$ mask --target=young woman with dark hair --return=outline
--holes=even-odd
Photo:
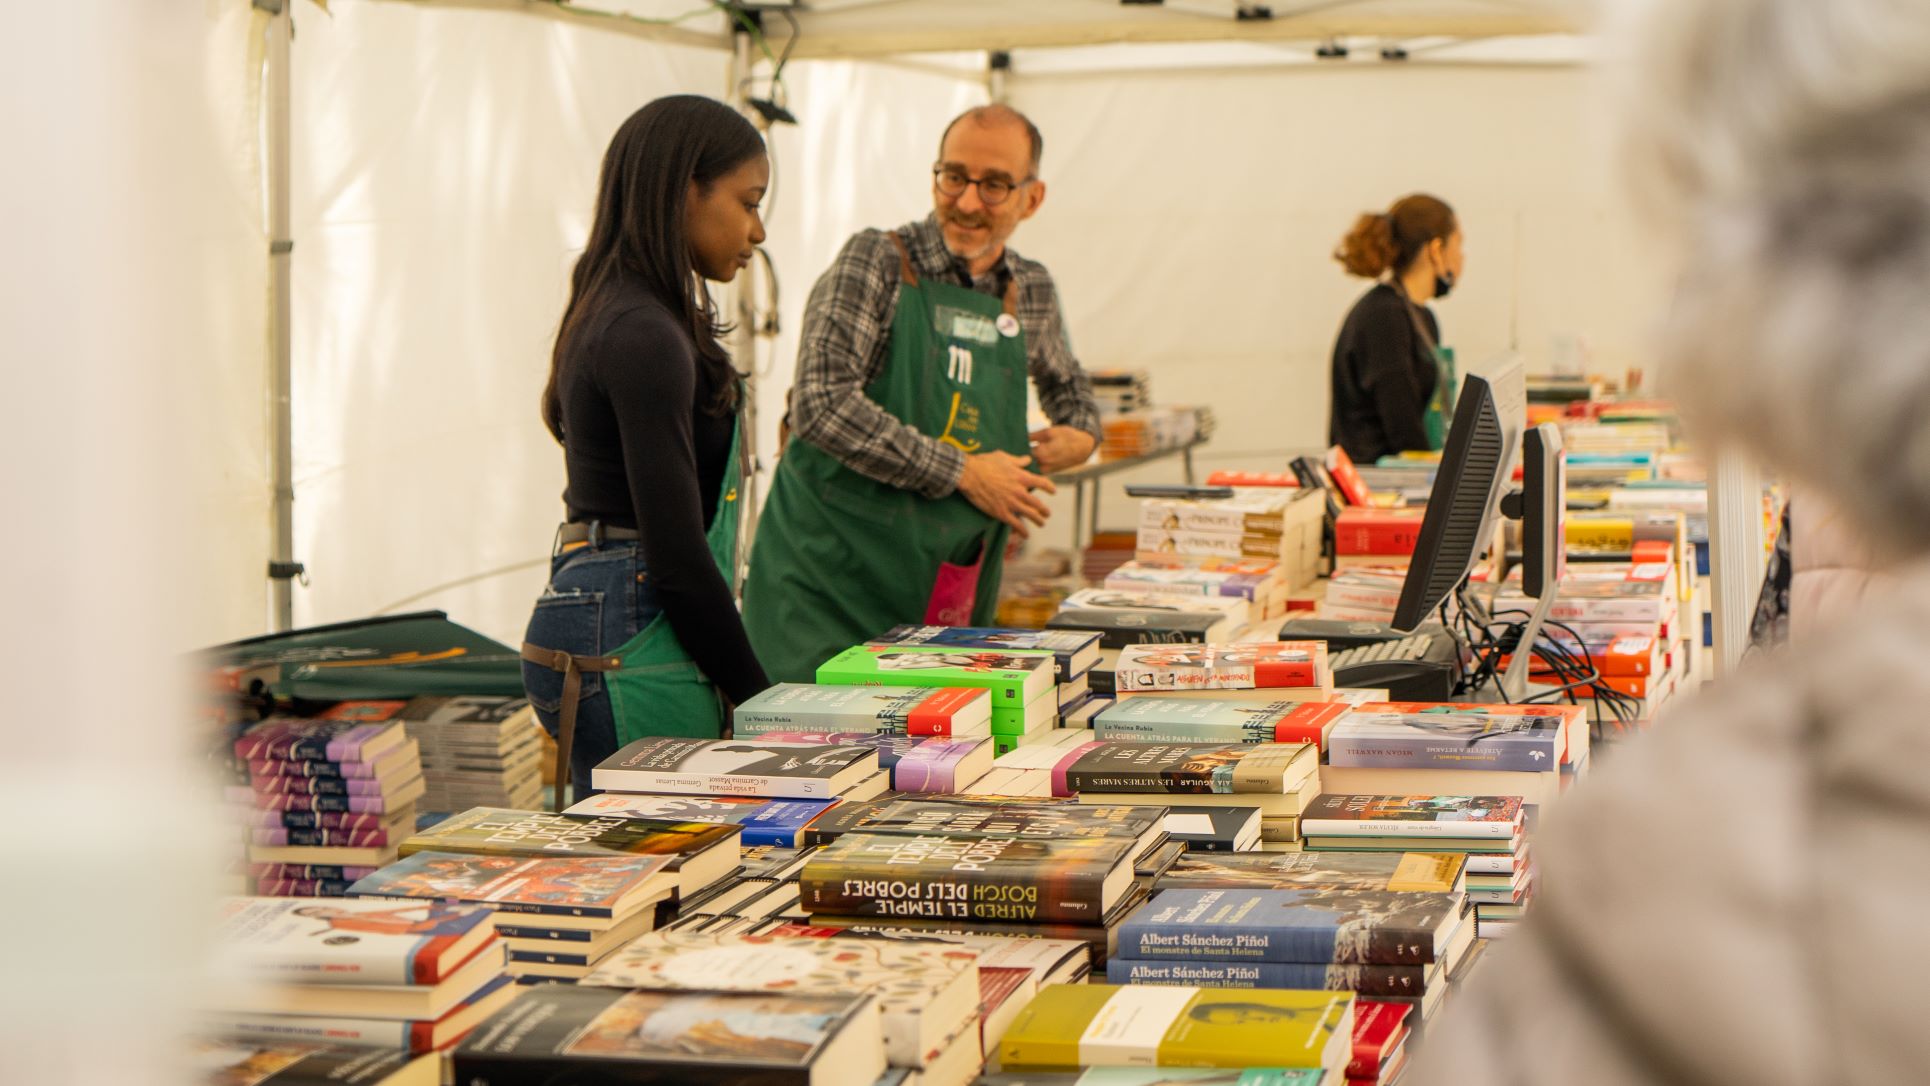
[[[1382,455],[1433,448],[1425,417],[1441,377],[1440,328],[1426,302],[1445,296],[1460,279],[1463,263],[1461,230],[1451,207],[1430,195],[1411,195],[1396,202],[1388,212],[1363,214],[1333,255],[1351,274],[1379,281],[1352,307],[1341,328],[1333,353],[1329,443],[1340,445],[1356,463],[1371,464]]]
[[[723,330],[703,280],[727,282],[746,266],[765,237],[758,208],[770,178],[762,139],[749,122],[721,102],[695,96],[671,96],[651,102],[621,125],[605,155],[590,236],[575,268],[542,402],[543,421],[565,450],[567,518],[557,533],[550,582],[536,604],[523,647],[525,689],[543,724],[558,738],[558,805],[564,803],[570,776],[587,795],[590,769],[629,740],[645,735],[720,736],[724,717],[719,696],[737,703],[769,685],[744,633],[734,600],[739,492],[739,380],[718,337]]]

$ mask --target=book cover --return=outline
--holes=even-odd
[[[871,1083],[885,1070],[876,1003],[867,996],[631,991],[592,986],[547,984],[527,988],[515,1001],[479,1026],[456,1048],[451,1062],[455,1080],[468,1086],[508,1086],[536,1082],[661,1082],[685,1081],[806,1084]],[[840,1078],[811,1076],[813,1064],[840,1055]],[[849,1033],[855,1041],[869,1038],[876,1051],[838,1046],[839,1036]]]
[[[756,736],[771,732],[885,732],[921,736],[950,736],[956,734],[982,734],[990,723],[991,697],[981,687],[833,686],[797,683],[779,683],[753,697],[733,710],[733,729],[737,736]]]
[[[1334,723],[1347,713],[1350,707],[1339,703],[1299,701],[1240,702],[1175,695],[1152,694],[1117,700],[1093,718],[1094,738],[1142,742],[1211,744],[1307,742],[1319,747]]]
[[[943,1043],[975,1014],[977,1002],[977,951],[944,942],[904,942],[882,939],[788,937],[775,935],[656,932],[639,937],[597,966],[579,983],[603,987],[660,991],[716,991],[843,996],[854,993],[870,993],[881,1007],[888,1062],[895,1066],[923,1066]]]
[[[1237,490],[1232,497],[1207,499],[1151,498],[1141,500],[1139,529],[1233,533],[1279,536],[1284,529],[1284,512],[1298,498],[1293,485],[1288,488],[1273,487]]]
[[[1212,855],[1185,854],[1155,882],[1156,889],[1217,888],[1288,889],[1299,887],[1326,889],[1405,892],[1452,893],[1461,888],[1467,857],[1457,853],[1393,852],[1256,852]]]
[[[741,830],[733,825],[653,819],[564,815],[530,811],[480,807],[456,814],[404,841],[399,848],[403,857],[427,851],[507,856],[604,856],[657,855],[677,857],[679,861],[736,838]]]
[[[900,625],[866,643],[873,646],[919,646],[951,650],[984,651],[1024,650],[1050,652],[1054,656],[1058,678],[1062,681],[1087,669],[1097,657],[1100,639],[1093,633],[1074,631],[984,627],[956,627]]]
[[[992,740],[988,737],[972,739],[930,739],[918,744],[899,759],[892,771],[892,785],[898,791],[928,793],[953,793],[967,787],[992,765]]]
[[[1504,714],[1486,711],[1484,707],[1442,704],[1419,711],[1402,711],[1389,704],[1371,704],[1354,709],[1332,726],[1327,753],[1329,765],[1380,768],[1449,768],[1539,772],[1562,763],[1568,714],[1555,711]]]
[[[1091,806],[1015,801],[965,804],[949,798],[945,801],[901,799],[843,806],[815,822],[804,834],[806,844],[825,845],[850,832],[912,836],[993,837],[1040,840],[1099,837],[1118,838],[1135,842],[1150,841],[1160,833],[1163,810],[1157,807]]]
[[[250,976],[276,983],[360,985],[436,985],[494,935],[490,908],[442,901],[408,902],[343,899],[322,903],[280,898],[225,898],[219,928],[220,944]]]
[[[1051,652],[1015,650],[951,651],[939,648],[859,645],[846,650],[820,666],[814,679],[821,685],[869,685],[983,688],[990,692],[996,710],[999,706],[1022,707],[1053,688],[1056,670],[1055,656]]]
[[[1352,459],[1341,446],[1334,445],[1325,453],[1324,466],[1336,487],[1349,506],[1368,506],[1373,504],[1373,495],[1362,480]]]
[[[1132,645],[1121,648],[1114,668],[1116,688],[1121,691],[1250,689],[1280,687],[1332,687],[1333,681],[1325,642],[1240,643],[1224,645]]]
[[[916,917],[953,920],[1044,921],[1097,924],[1131,879],[1130,862],[1136,843],[1122,838],[1037,839],[848,833],[827,845],[808,860],[799,877],[800,898],[807,913],[847,916]]]
[[[224,1086],[393,1086],[434,1086],[439,1082],[438,1057],[413,1055],[400,1047],[374,1047],[319,1043],[259,1043],[223,1040],[194,1042],[190,1058],[202,1081]]]
[[[1232,531],[1176,530],[1142,527],[1136,532],[1135,560],[1152,562],[1177,559],[1210,558],[1229,560],[1252,559],[1280,559],[1288,544],[1280,534],[1260,535]]]
[[[767,739],[714,741],[673,737],[647,737],[626,745],[593,768],[592,783],[600,789],[635,792],[662,792],[762,796],[776,798],[830,798],[877,770],[876,750],[867,746],[782,742]]]
[[[1085,792],[1199,794],[1226,793],[1285,793],[1316,769],[1315,751],[1309,744],[1191,745],[1105,741],[1075,747],[1057,762],[1052,772],[1054,795],[1072,795]]]
[[[1222,640],[1232,630],[1231,621],[1219,612],[1114,608],[1092,609],[1063,609],[1048,620],[1048,628],[1099,632],[1101,649],[1114,649],[1137,644],[1183,644]]]
[[[408,725],[463,726],[460,730],[497,731],[504,724],[522,714],[529,704],[526,698],[506,695],[425,695],[410,699],[396,715]]]
[[[528,857],[429,852],[418,852],[357,881],[350,891],[357,896],[455,900],[492,905],[503,912],[614,919],[621,907],[641,903],[638,894],[654,884],[661,889],[658,896],[669,896],[675,884],[664,876],[670,867],[670,858],[662,855],[611,857]]]
[[[1364,995],[1417,998],[1425,995],[1428,967],[1420,965],[1380,965],[1274,962],[1153,960],[1116,957],[1107,961],[1106,982],[1117,985],[1134,984],[1181,985],[1218,988],[1302,989],[1352,991]]]
[[[364,830],[383,829],[395,821],[398,816],[381,813],[363,813],[343,811],[318,811],[306,810],[280,811],[250,808],[236,812],[239,819],[248,826],[260,829],[297,829]]]
[[[1228,620],[1230,626],[1244,625],[1253,611],[1248,601],[1238,598],[1213,595],[1176,595],[1169,592],[1142,591],[1136,588],[1100,587],[1079,589],[1061,602],[1061,611],[1086,610],[1147,610],[1171,614],[1210,613],[1220,614]]]
[[[1182,843],[1188,851],[1207,851],[1226,852],[1245,851],[1256,847],[1260,839],[1261,812],[1259,808],[1194,806],[1174,806],[1169,808],[1164,825],[1166,831],[1174,841]]]
[[[1233,597],[1264,608],[1278,580],[1272,573],[1260,574],[1160,566],[1134,561],[1113,570],[1104,581],[1104,588],[1123,591],[1168,594],[1183,597]],[[1215,559],[1202,559],[1199,561],[1222,561]]]
[[[1436,959],[1437,947],[1460,918],[1466,905],[1461,896],[1344,889],[1212,889],[1161,889],[1146,906],[1122,923],[1119,933],[1119,955],[1130,958],[1372,964],[1428,964]]]
[[[468,1027],[503,1006],[516,995],[513,977],[499,976],[468,997],[460,1005],[437,1020],[240,1012],[203,1012],[202,1021],[207,1032],[236,1042],[268,1045],[325,1044],[352,1046],[365,1054],[371,1049],[387,1049],[390,1055],[427,1053],[454,1043]],[[345,1077],[295,1081],[314,1086],[358,1081],[350,1071]],[[237,1086],[226,1079],[222,1086]]]
[[[245,762],[261,759],[296,760],[321,760],[337,762],[371,761],[406,739],[406,732],[395,722],[364,723],[351,719],[270,718],[251,728],[234,742],[235,757]]]
[[[1321,794],[1301,815],[1302,835],[1337,835],[1510,838],[1521,831],[1523,805],[1520,796],[1490,796]]]
[[[741,841],[745,847],[770,845],[787,848],[798,847],[803,829],[840,802],[836,799],[771,799],[748,797],[681,795],[653,795],[605,792],[574,804],[563,812],[569,815],[736,825],[742,828]]]
[[[1381,1077],[1384,1065],[1405,1039],[1408,1032],[1406,1021],[1411,1009],[1405,1004],[1365,999],[1356,1000],[1356,1017],[1351,1059],[1345,1072],[1351,1078],[1376,1079]]]
[[[295,760],[268,758],[255,759],[246,763],[250,778],[294,776],[299,777],[374,778],[413,775],[412,765],[419,761],[419,746],[413,739],[383,751],[374,761]]]
[[[1045,988],[1014,1020],[999,1044],[1000,1063],[1005,1072],[1130,1066],[1330,1068],[1344,1063],[1352,1035],[1354,994],[1348,991],[1222,990],[1182,987],[1054,984]]]
[[[1341,555],[1410,555],[1414,552],[1425,513],[1425,508],[1397,508],[1387,509],[1353,506],[1342,510],[1335,522],[1335,553]]]

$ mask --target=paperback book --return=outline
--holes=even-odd
[[[1294,687],[1332,687],[1333,679],[1325,642],[1310,641],[1189,646],[1132,645],[1121,649],[1114,670],[1116,688],[1120,691],[1164,690],[1168,691]]]
[[[761,692],[734,709],[733,729],[737,737],[756,736],[771,732],[881,732],[940,737],[980,735],[989,732],[992,707],[991,697],[984,689],[967,687],[871,686],[832,686],[784,682]]]
[[[1097,924],[1132,886],[1134,842],[1123,838],[1038,839],[849,833],[826,846],[807,862],[799,878],[800,898],[806,913],[851,916],[917,917],[931,919]]]
[[[1495,713],[1476,706],[1465,709],[1443,705],[1416,712],[1402,711],[1390,705],[1367,705],[1354,710],[1334,724],[1329,738],[1328,759],[1332,765],[1377,768],[1450,768],[1535,772],[1559,765],[1564,757],[1568,714],[1554,711],[1531,713]]]
[[[1008,650],[1044,651],[1053,653],[1060,681],[1082,674],[1097,662],[1101,640],[1096,633],[1079,631],[900,625],[867,643],[873,646],[922,646],[954,651],[998,652]]]
[[[778,798],[833,798],[878,771],[876,751],[866,746],[781,742],[766,739],[713,741],[672,737],[647,737],[626,745],[593,768],[592,784],[599,789],[631,792],[755,796]]]
[[[1467,857],[1457,853],[1391,852],[1255,852],[1204,856],[1196,854],[1185,855],[1155,882],[1156,889],[1211,888],[1372,890],[1397,892],[1456,893],[1464,888]]]
[[[1156,807],[1080,806],[1058,803],[960,803],[950,798],[943,800],[898,799],[843,806],[814,823],[804,834],[805,843],[823,846],[850,832],[907,836],[994,837],[1024,840],[1048,840],[1068,838],[1116,838],[1134,842],[1134,855],[1157,843],[1162,834],[1162,810]]]
[[[1383,997],[1420,998],[1426,993],[1429,967],[1420,965],[1378,965],[1250,961],[1155,960],[1115,957],[1107,962],[1106,979],[1111,984],[1185,985],[1218,988],[1244,988],[1338,990]]]
[[[1121,742],[1092,742],[1072,749],[1053,769],[1054,795],[1089,793],[1168,793],[1173,794],[1284,793],[1312,775],[1317,767],[1317,751],[1309,744],[1203,745]]]
[[[1520,796],[1465,796],[1431,795],[1401,796],[1344,794],[1322,794],[1301,815],[1301,833],[1310,836],[1374,836],[1466,838],[1477,837],[1511,838],[1522,832],[1523,806]]]
[[[944,649],[895,646],[859,645],[846,650],[819,667],[815,680],[822,685],[864,685],[983,688],[989,691],[994,703],[996,731],[998,708],[1019,709],[1051,691],[1055,683],[1055,658],[1052,652],[1018,650],[950,651]]]
[[[825,812],[837,806],[840,800],[776,799],[725,796],[663,795],[605,792],[576,803],[562,812],[567,815],[604,818],[649,819],[674,822],[727,824],[741,827],[741,843],[746,848],[768,845],[789,848],[798,847],[803,830]]]
[[[1182,694],[1135,696],[1114,702],[1093,719],[1094,738],[1142,742],[1185,743],[1311,743],[1320,748],[1333,724],[1351,710],[1345,704],[1316,701],[1289,701],[1243,702],[1203,699]]]
[[[442,901],[400,903],[386,900],[343,900],[321,903],[275,898],[229,898],[223,904],[219,930],[221,946],[247,974],[266,981],[312,985],[432,985],[445,979],[495,936],[490,908]]]
[[[1254,1066],[1335,1069],[1346,1063],[1353,1031],[1354,993],[1337,991],[1255,991],[1156,986],[1052,985],[1043,990],[1017,1017],[1000,1044],[1000,1063],[1005,1072],[1075,1070],[1083,1067],[1156,1066],[1245,1068]]]
[[[452,900],[489,905],[504,913],[531,914],[547,917],[614,920],[673,893],[677,884],[668,856],[580,857],[522,857],[430,852],[418,852],[356,882],[350,891],[356,896]]]
[[[1449,939],[1460,924],[1467,905],[1463,896],[1345,889],[1161,889],[1146,906],[1121,925],[1118,948],[1122,957],[1152,959],[1368,964],[1426,964],[1445,959]]]

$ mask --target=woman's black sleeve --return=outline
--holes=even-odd
[[[1395,450],[1427,450],[1430,446],[1425,424],[1426,404],[1415,378],[1415,353],[1419,348],[1410,316],[1399,309],[1381,308],[1361,322],[1357,353],[1363,386],[1368,390],[1388,440]]]

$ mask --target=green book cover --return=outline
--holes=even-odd
[[[1055,658],[1053,652],[1005,649],[961,651],[935,647],[862,645],[849,648],[819,667],[815,679],[821,685],[879,685],[925,687],[970,687],[990,690],[994,699],[993,731],[999,731],[1001,707],[1019,711],[1055,687]]]
[[[742,827],[734,825],[609,816],[583,816],[497,808],[479,807],[455,815],[403,841],[399,848],[400,856],[429,851],[507,856],[559,856],[696,855],[740,833]]]

